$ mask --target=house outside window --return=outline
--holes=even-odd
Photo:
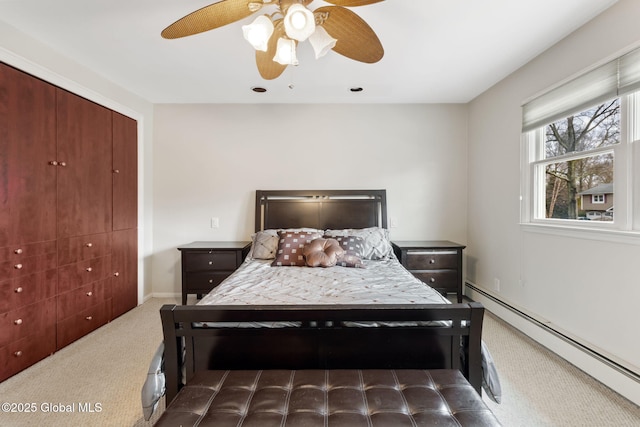
[[[640,131],[640,48],[569,80],[523,105],[523,118],[521,178],[521,223],[526,226],[559,227],[578,230],[591,229],[632,232],[640,232],[640,179],[633,175],[633,170],[640,170]],[[614,217],[614,197],[617,210]]]

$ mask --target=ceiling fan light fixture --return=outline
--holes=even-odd
[[[244,38],[257,50],[266,52],[268,48],[268,42],[274,31],[274,27],[272,21],[265,15],[263,15],[258,17],[249,25],[242,26],[243,34]]]
[[[298,3],[293,3],[287,10],[284,21],[285,32],[289,38],[299,41],[303,41],[313,34],[316,28],[315,22],[315,18],[312,12],[302,5]]]
[[[273,60],[283,65],[297,65],[299,64],[296,53],[296,44],[295,40],[288,39],[283,37],[278,39],[276,53]]]
[[[316,26],[315,32],[309,37],[309,41],[312,46],[315,53],[315,58],[318,59],[323,56],[336,45],[338,39],[332,38],[322,26]]]

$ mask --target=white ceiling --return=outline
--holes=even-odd
[[[153,103],[466,103],[613,4],[616,0],[392,0],[350,9],[366,21],[378,35],[385,49],[384,59],[373,65],[353,61],[333,52],[318,60],[314,59],[308,42],[300,44],[298,55],[300,66],[288,68],[278,79],[267,81],[261,78],[255,66],[253,49],[242,37],[241,26],[252,21],[253,17],[201,34],[174,40],[165,40],[159,35],[162,29],[183,16],[216,1],[204,0],[0,0],[0,19],[121,86]],[[310,10],[327,5],[324,1],[316,0],[309,5]],[[254,86],[265,87],[267,92],[259,95],[249,89]],[[352,94],[348,88],[362,86],[364,91]]]

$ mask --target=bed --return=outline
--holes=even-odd
[[[484,308],[478,303],[452,304],[446,298],[411,275],[397,260],[388,239],[385,190],[269,191],[257,190],[256,194],[255,231],[251,250],[242,266],[196,305],[166,305],[161,310],[165,346],[157,353],[157,368],[150,368],[151,383],[158,383],[158,368],[162,365],[167,404],[198,371],[228,369],[454,369],[460,371],[479,394],[483,383],[487,391],[487,359],[481,339]],[[313,243],[323,243],[320,251],[299,254]],[[296,251],[285,245],[294,241],[300,243]],[[489,382],[499,385],[495,376]],[[495,398],[495,386],[490,395]]]

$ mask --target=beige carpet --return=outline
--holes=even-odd
[[[161,328],[158,310],[162,304],[177,301],[153,299],[30,368],[0,384],[0,401],[14,403],[35,403],[36,413],[0,413],[0,426],[18,427],[27,426],[88,426],[143,427],[153,425],[144,421],[140,401],[140,391],[146,377],[149,363],[161,339]],[[488,401],[490,407],[505,426],[640,426],[640,408],[615,393],[535,343],[492,315],[487,314],[484,336],[498,367],[503,387],[503,403],[498,405]],[[41,408],[56,405],[72,406],[73,412],[43,412]],[[90,404],[94,409],[100,404],[100,412],[80,412],[79,403]],[[160,415],[161,407],[152,420]]]

